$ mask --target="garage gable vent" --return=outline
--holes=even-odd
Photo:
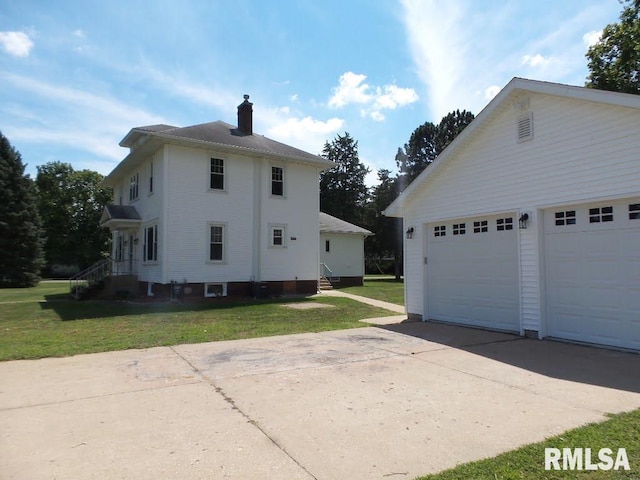
[[[518,143],[533,139],[533,112],[528,112],[519,116],[517,124],[517,139]]]

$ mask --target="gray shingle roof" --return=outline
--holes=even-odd
[[[319,229],[321,233],[339,233],[354,234],[373,235],[372,232],[363,228],[320,211],[319,216]]]
[[[319,156],[276,141],[255,133],[251,135],[244,133],[234,126],[222,121],[216,121],[185,127],[174,127],[164,124],[138,127],[132,130],[123,141],[121,145],[130,147],[128,139],[135,137],[134,132],[153,135],[158,138],[182,140],[237,147],[258,152],[321,163],[327,162]]]

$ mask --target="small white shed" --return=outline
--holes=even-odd
[[[405,232],[405,294],[408,315],[419,318],[514,332],[542,338],[547,337],[640,350],[640,96],[516,78],[503,89],[441,155],[387,209],[384,214],[403,218]]]
[[[365,271],[364,241],[367,236],[374,235],[370,231],[320,211],[319,218],[320,242],[320,256],[321,274],[330,279],[331,282],[342,286],[362,285]]]

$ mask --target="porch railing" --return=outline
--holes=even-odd
[[[107,278],[112,276],[137,275],[137,261],[133,260],[127,260],[117,261],[111,258],[106,258],[97,262],[91,266],[75,275],[70,278],[70,293],[78,300],[85,290],[98,284]]]

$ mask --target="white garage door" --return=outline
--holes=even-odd
[[[464,324],[508,331],[520,332],[519,309],[517,229],[517,216],[509,215],[481,217],[444,222],[428,225],[427,295],[429,318],[434,320]]]
[[[545,212],[545,240],[548,335],[559,338],[636,349],[640,349],[640,198],[620,202],[611,202],[558,208]]]

